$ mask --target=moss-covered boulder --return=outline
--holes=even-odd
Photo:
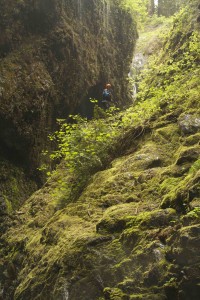
[[[185,114],[186,115],[181,115],[178,122],[180,128],[183,134],[190,134],[195,133],[200,130],[200,119],[197,114],[195,117],[195,115]]]

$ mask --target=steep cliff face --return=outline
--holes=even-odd
[[[0,0],[0,23],[1,30],[0,37],[0,134],[1,144],[0,149],[1,161],[5,159],[26,169],[26,176],[38,177],[35,171],[39,164],[41,151],[45,148],[48,133],[55,127],[56,118],[66,118],[69,113],[80,111],[91,115],[91,108],[87,106],[89,97],[99,97],[105,82],[109,80],[113,84],[116,98],[122,103],[128,102],[127,93],[127,84],[126,79],[135,41],[137,36],[134,22],[132,18],[127,12],[120,8],[120,1],[105,0],[99,1],[73,0],[45,1],[41,0],[29,1],[8,1]],[[1,192],[6,193],[3,187]]]

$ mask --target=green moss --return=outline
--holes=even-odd
[[[200,221],[200,199],[198,202],[199,207],[196,207],[189,212],[181,218],[181,222],[182,221],[184,225],[193,224],[198,224]]]
[[[130,296],[130,300],[141,300],[139,299],[146,300],[165,300],[166,298],[165,296],[161,294],[157,294],[157,295],[155,294],[148,293],[144,294],[135,294]]]
[[[155,139],[159,143],[160,141],[161,145],[163,142],[173,144],[171,145],[176,145],[179,140],[180,137],[179,132],[178,126],[175,124],[168,124],[170,125],[166,126],[156,129],[152,138]]]
[[[162,208],[171,207],[176,208],[178,212],[179,211],[183,211],[186,212],[189,208],[189,202],[193,200],[195,197],[199,197],[199,192],[198,183],[199,174],[198,167],[197,168],[197,174],[195,170],[194,172],[190,171],[187,176],[181,179],[177,185],[172,186],[171,190],[164,196],[161,205]],[[198,162],[197,165],[198,166]]]
[[[195,174],[200,170],[200,159],[199,159],[195,161],[192,165],[189,170],[189,173],[194,175]]]
[[[5,196],[7,200],[11,205],[14,210],[18,208],[23,202],[26,199],[37,189],[37,186],[35,182],[30,177],[26,175],[24,169],[12,163],[0,156],[0,194],[1,192]]]
[[[176,220],[177,217],[174,209],[167,209],[163,210],[155,210],[152,212],[144,212],[135,217],[132,218],[127,225],[128,226],[138,226],[143,229],[159,228],[168,224],[172,221]]]
[[[119,288],[105,288],[103,292],[104,292],[105,298],[111,300],[127,300],[130,298],[122,292]]]
[[[126,204],[122,204],[114,206],[110,207],[112,208],[107,209],[103,216],[103,217],[97,225],[97,230],[101,232],[118,232],[122,231],[125,227],[128,219],[130,218],[132,212],[133,216],[136,212],[137,204],[135,203],[128,203]]]
[[[135,245],[138,244],[143,236],[143,234],[139,228],[131,227],[132,228],[125,229],[122,234],[120,238],[120,239],[122,243],[125,247],[126,251],[128,249],[132,250]]]
[[[166,195],[169,192],[175,189],[177,186],[182,180],[182,178],[180,177],[170,177],[168,178],[167,178],[162,182],[160,186],[161,190],[161,193]]]
[[[188,147],[181,147],[177,153],[178,157],[176,163],[178,165],[179,165],[187,163],[191,163],[190,164],[198,159],[200,154],[200,150],[198,145],[194,145],[196,146]]]
[[[196,144],[199,143],[200,137],[200,133],[196,133],[196,134],[188,136],[189,137],[186,137],[183,143],[184,146],[191,146]]]
[[[11,214],[13,210],[12,204],[7,198],[6,196],[5,199],[7,209],[6,209],[8,214]]]

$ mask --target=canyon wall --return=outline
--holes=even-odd
[[[2,183],[0,193],[10,199],[15,198],[26,198],[27,193],[21,193],[25,188],[28,180],[31,184],[30,192],[35,189],[35,181],[41,185],[40,174],[36,171],[41,161],[41,151],[47,147],[47,135],[54,130],[57,118],[66,118],[70,114],[79,112],[90,117],[92,113],[92,107],[89,101],[89,97],[100,99],[104,84],[109,81],[113,84],[115,98],[122,106],[130,101],[127,96],[127,76],[137,35],[135,23],[130,14],[121,8],[121,1],[103,0],[99,1],[95,0],[36,0],[28,1],[0,0],[0,25],[1,29],[0,38],[0,138],[0,170],[5,178],[0,179]],[[15,178],[16,193],[12,196],[9,192],[9,185],[12,189],[13,178]]]

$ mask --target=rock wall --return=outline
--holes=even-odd
[[[0,136],[1,143],[0,150],[1,161],[7,160],[24,168],[27,176],[32,176],[34,180],[38,181],[38,175],[36,169],[40,162],[40,151],[46,148],[48,134],[55,128],[56,118],[65,118],[71,113],[80,112],[91,116],[91,108],[88,103],[91,96],[99,99],[105,82],[109,81],[114,85],[115,96],[119,103],[124,104],[128,102],[126,80],[135,42],[137,36],[135,24],[130,14],[120,8],[120,1],[104,0],[100,1],[94,0],[38,0],[10,1],[0,0],[0,25],[1,29],[0,40]],[[0,192],[5,193],[3,186]]]

